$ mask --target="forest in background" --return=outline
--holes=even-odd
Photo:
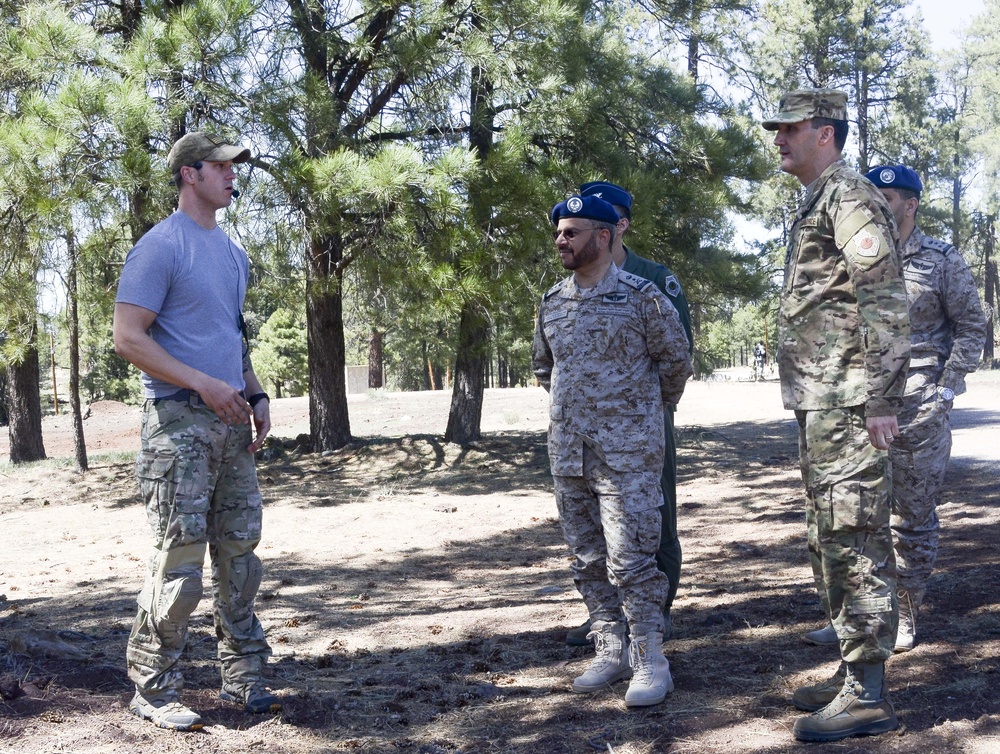
[[[1000,117],[1000,1],[988,0],[955,50],[935,55],[918,11],[906,0],[504,0],[60,0],[0,0],[0,225],[0,422],[7,422],[13,463],[44,458],[41,428],[50,349],[69,375],[66,399],[75,418],[78,467],[87,468],[82,406],[97,400],[137,401],[137,373],[112,351],[111,318],[118,276],[125,255],[139,237],[174,208],[177,196],[163,161],[171,143],[190,130],[211,130],[252,149],[254,160],[237,171],[241,198],[221,216],[223,227],[249,251],[253,278],[245,305],[256,369],[273,395],[309,395],[312,447],[333,450],[351,441],[345,365],[369,363],[369,387],[452,390],[445,440],[463,444],[479,438],[484,387],[527,384],[534,312],[541,294],[563,276],[549,239],[548,209],[585,181],[604,178],[625,186],[636,196],[629,247],[670,267],[683,284],[692,310],[699,375],[734,363],[756,339],[772,345],[784,232],[801,187],[777,170],[776,152],[758,121],[789,88],[838,87],[849,92],[851,129],[847,160],[859,169],[904,161],[924,177],[919,225],[962,249],[981,287],[991,323],[984,361],[992,365],[997,281],[995,246]],[[760,227],[762,240],[741,238],[738,227]]]

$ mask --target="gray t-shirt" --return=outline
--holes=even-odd
[[[207,230],[181,211],[176,211],[145,234],[126,257],[115,302],[136,305],[157,313],[157,317],[149,331],[152,338],[170,354],[183,363],[220,380],[239,390],[246,388],[242,371],[242,338],[239,323],[249,277],[249,266],[246,252],[219,227]],[[177,392],[180,387],[151,377],[143,372],[142,380],[145,398],[164,397]]]

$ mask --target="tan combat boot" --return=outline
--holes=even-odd
[[[607,622],[597,621],[592,624],[588,637],[593,639],[595,644],[595,657],[586,671],[573,681],[572,690],[577,693],[589,693],[601,690],[622,679],[629,677],[632,673],[628,658],[628,644],[626,638],[626,627],[624,622]]]
[[[913,649],[916,641],[916,614],[924,593],[923,590],[915,591],[900,589],[898,593],[899,618],[894,650],[896,652],[905,652]]]
[[[803,711],[812,712],[823,708],[834,700],[844,686],[846,675],[846,663],[841,662],[835,674],[830,678],[811,685],[801,687],[793,693],[792,701],[794,706]]]
[[[631,707],[656,705],[663,702],[667,694],[674,690],[674,685],[670,672],[668,660],[664,657],[662,649],[663,635],[657,632],[651,632],[645,636],[632,638],[629,653],[633,676],[625,697],[626,706]]]
[[[874,735],[893,730],[899,726],[893,707],[886,697],[884,687],[884,663],[848,663],[844,686],[835,699],[824,708],[796,721],[793,727],[793,733],[796,739],[810,742],[833,741],[853,736]]]

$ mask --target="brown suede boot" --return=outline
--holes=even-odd
[[[831,703],[843,688],[846,676],[846,663],[841,662],[835,674],[830,678],[811,685],[801,687],[793,693],[792,702],[796,708],[804,711],[811,712],[819,710]]]
[[[847,663],[847,673],[843,689],[832,702],[822,709],[796,721],[792,731],[796,739],[809,742],[834,741],[853,736],[874,735],[893,730],[899,726],[893,707],[886,697],[884,689],[884,663]]]

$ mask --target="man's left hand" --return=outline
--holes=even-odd
[[[271,425],[269,411],[269,399],[264,399],[257,402],[256,406],[252,408],[253,416],[253,421],[256,431],[256,436],[254,440],[247,448],[248,452],[254,453],[261,448],[265,439],[270,431]]]

